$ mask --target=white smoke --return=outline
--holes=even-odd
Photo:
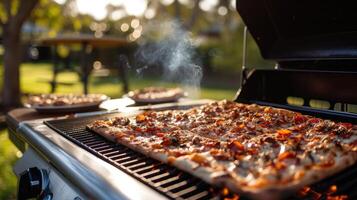
[[[188,92],[190,97],[194,98],[199,96],[200,88],[200,84],[202,77],[202,68],[196,63],[199,63],[196,54],[195,56],[194,46],[191,38],[189,32],[183,29],[177,21],[171,20],[170,21],[160,22],[154,21],[147,24],[142,35],[145,42],[139,47],[135,57],[138,62],[139,67],[137,70],[138,74],[142,76],[143,71],[148,69],[152,66],[158,66],[162,67],[162,78],[166,81],[172,81],[180,83],[183,88]]]

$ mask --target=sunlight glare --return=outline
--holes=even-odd
[[[57,3],[59,4],[63,4],[67,1],[65,0],[53,0]]]
[[[114,11],[111,15],[111,19],[114,20],[118,20],[126,16],[126,12],[123,10],[118,10]]]
[[[129,30],[129,25],[127,23],[123,23],[120,28],[121,30],[121,31],[125,32]]]
[[[136,28],[140,25],[140,23],[139,19],[133,19],[131,22],[131,27],[135,29]]]
[[[166,6],[167,6],[173,3],[175,1],[173,0],[161,0],[161,3]]]
[[[137,30],[135,30],[132,34],[135,39],[138,39],[141,35],[141,31]]]
[[[220,6],[218,9],[218,14],[222,16],[226,15],[228,12],[227,8],[223,6]]]
[[[150,8],[148,8],[145,13],[145,18],[148,19],[153,19],[151,18],[155,17],[156,13],[154,9]]]
[[[142,16],[144,13],[147,7],[147,0],[137,0],[135,1],[125,1],[125,3],[123,3],[124,6],[128,15],[138,16]]]
[[[230,4],[230,8],[233,10],[236,10],[236,1],[235,0],[231,0]]]
[[[78,11],[79,12],[83,14],[88,14],[92,16],[97,20],[102,20],[106,17],[107,17],[108,12],[107,11],[107,6],[111,4],[111,5],[118,6],[123,6],[127,15],[138,16],[142,16],[147,8],[147,0],[123,1],[125,0],[99,0],[101,1],[95,0],[76,0],[76,3]],[[110,16],[113,20],[117,20],[123,17],[123,13],[118,12]],[[64,0],[57,0],[59,2]]]
[[[219,3],[218,0],[202,0],[201,2],[200,0],[199,7],[204,11],[212,11],[218,4]]]
[[[108,2],[106,1],[88,0],[76,0],[78,10],[80,13],[92,15],[96,20],[101,20],[105,18],[107,14],[106,7],[108,4]]]

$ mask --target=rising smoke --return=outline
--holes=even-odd
[[[174,20],[162,22],[154,21],[145,26],[142,39],[146,42],[141,44],[135,56],[138,68],[137,73],[141,76],[145,70],[148,70],[152,67],[160,67],[162,70],[162,79],[165,81],[172,81],[180,83],[183,88],[187,91],[190,97],[194,98],[199,96],[200,88],[200,84],[202,77],[202,69],[198,64],[200,63],[197,55],[196,57],[193,43],[189,33],[181,27],[181,24]]]

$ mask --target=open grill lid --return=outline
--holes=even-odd
[[[333,61],[346,63],[346,59],[350,61],[357,58],[357,3],[354,1],[322,0],[255,0],[237,0],[237,9],[242,18],[259,47],[263,58],[275,60],[281,63],[285,63],[290,62],[294,63],[302,61],[306,62],[324,60],[328,60],[328,63],[335,63]]]

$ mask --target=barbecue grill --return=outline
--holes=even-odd
[[[353,87],[357,85],[357,74],[352,66],[357,55],[357,48],[353,42],[357,41],[357,24],[352,21],[357,17],[352,3],[340,4],[336,1],[280,1],[238,0],[237,9],[259,47],[262,55],[266,59],[277,60],[277,69],[269,70],[247,69],[245,61],[243,65],[242,85],[235,98],[236,102],[253,103],[289,109],[311,115],[339,121],[357,123],[357,115],[349,112],[352,104],[357,102],[357,94]],[[190,199],[216,199],[238,197],[222,188],[214,188],[203,181],[173,167],[149,158],[122,145],[112,143],[85,128],[86,124],[99,119],[120,115],[116,113],[83,117],[64,117],[57,119],[53,118],[22,122],[11,136],[16,141],[23,141],[27,144],[24,155],[13,168],[20,179],[19,188],[24,197],[40,197],[46,199]],[[337,194],[346,195],[351,199],[357,199],[357,164],[310,187],[315,191],[320,192],[327,191],[331,185],[338,185]],[[311,100],[323,100],[329,102],[325,110],[309,107]],[[302,197],[294,194],[288,199],[310,199],[320,197],[316,192]],[[299,99],[300,105],[291,104],[288,98]],[[179,105],[178,109],[185,109]]]

